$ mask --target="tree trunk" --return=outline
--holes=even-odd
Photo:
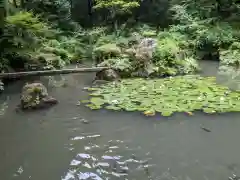
[[[7,2],[8,2],[7,0],[3,0],[1,4],[0,5],[0,38],[2,38],[4,31],[5,24],[5,20],[7,13]]]
[[[25,1],[24,0],[20,0],[20,7],[23,8],[25,7]]]
[[[117,33],[118,27],[118,21],[116,19],[114,22],[114,29]]]
[[[16,0],[13,0],[13,6],[17,8],[18,6]]]

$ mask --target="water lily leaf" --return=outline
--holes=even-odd
[[[97,106],[94,104],[87,104],[86,106],[93,110],[101,109],[101,106]]]
[[[167,117],[172,115],[174,113],[171,111],[164,111],[160,114],[163,116]]]
[[[98,90],[98,88],[94,88],[88,87],[90,88],[85,88],[89,91],[94,91]]]
[[[110,106],[106,106],[105,108],[111,110],[121,110],[121,108],[117,106],[116,106],[108,105]]]
[[[79,102],[84,103],[89,103],[91,101],[87,100],[82,100]]]
[[[210,108],[203,108],[203,112],[210,114],[216,113],[216,111],[214,109]]]
[[[150,116],[154,116],[155,115],[155,111],[153,110],[149,110],[142,112],[145,114],[143,115]]]
[[[195,115],[191,112],[187,112],[185,113],[189,115],[190,116],[191,116]]]
[[[91,103],[97,106],[100,106],[104,104],[105,103],[104,99],[103,99],[99,97],[92,97],[90,100]]]
[[[92,96],[100,96],[102,94],[99,92],[95,92],[88,95]]]
[[[129,106],[125,107],[125,110],[128,111],[136,111],[138,109],[136,107],[132,107]]]
[[[133,79],[124,79],[118,83],[108,83],[94,88],[90,88],[91,94],[90,105],[87,105],[92,109],[98,109],[108,104],[109,105],[104,108],[114,110],[118,110],[122,109],[128,111],[141,111],[147,116],[154,116],[156,112],[162,113],[163,116],[169,116],[175,112],[184,112],[193,115],[194,110],[202,110],[207,113],[240,111],[240,92],[236,91],[231,91],[226,87],[217,84],[214,77],[201,77],[198,75],[188,75],[186,76],[178,76],[161,79],[143,79],[139,78]],[[82,102],[89,103],[89,101],[80,101]]]

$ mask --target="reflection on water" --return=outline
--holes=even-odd
[[[67,173],[62,179],[63,180],[87,179],[90,178],[100,180],[104,179],[121,178],[126,178],[135,172],[142,175],[142,178],[146,179],[150,178],[148,171],[149,167],[154,166],[148,164],[148,160],[152,158],[141,160],[137,159],[135,155],[133,154],[128,157],[127,156],[123,156],[118,152],[125,151],[129,151],[131,154],[131,150],[122,140],[111,140],[107,142],[102,146],[97,145],[92,143],[91,141],[86,139],[92,137],[100,137],[97,135],[92,136],[87,136],[86,138],[80,137],[82,138],[76,137],[71,140],[76,141],[87,141],[81,143],[85,144],[84,148],[84,152],[77,154],[71,161],[69,165],[70,167]]]
[[[230,68],[227,69],[221,68],[218,73],[218,79],[222,80],[221,81],[221,85],[222,84],[229,87],[234,90],[240,90],[240,69]]]
[[[215,76],[218,83],[228,87],[231,89],[236,90],[240,90],[240,69],[221,67],[219,67],[219,62],[213,61],[202,60],[201,62],[200,60],[200,66],[202,70],[203,70],[201,74],[205,76]]]
[[[0,178],[4,180],[76,180],[85,179],[108,180],[189,180],[226,180],[230,177],[236,179],[240,173],[240,145],[237,140],[240,135],[240,114],[209,115],[197,113],[193,116],[188,116],[184,114],[177,114],[172,117],[164,118],[160,116],[152,117],[145,117],[137,113],[114,112],[102,110],[92,111],[77,103],[79,99],[86,99],[88,94],[83,88],[90,85],[94,74],[56,76],[50,80],[55,84],[53,85],[45,78],[40,79],[48,87],[49,93],[61,102],[57,105],[50,109],[41,111],[24,113],[15,111],[15,107],[19,102],[19,93],[25,81],[20,81],[7,87],[5,94],[1,96],[1,102],[6,102],[3,114],[0,118]],[[205,68],[207,76],[214,76],[216,66],[208,64]],[[64,86],[58,86],[58,80],[64,80]],[[211,129],[211,133],[202,130],[202,126]]]

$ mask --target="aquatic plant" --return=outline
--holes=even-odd
[[[142,112],[147,116],[152,116],[156,113],[160,113],[164,116],[169,116],[176,112],[185,112],[192,116],[193,111],[201,110],[206,113],[240,112],[240,91],[232,91],[227,87],[216,84],[214,77],[201,77],[197,75],[188,75],[186,76],[179,76],[160,79],[125,79],[120,82],[114,82],[88,89],[92,93],[90,94],[91,98],[87,101],[82,101],[88,107],[92,109],[99,109],[104,108],[112,110],[138,111]]]

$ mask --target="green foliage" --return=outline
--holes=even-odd
[[[2,49],[1,58],[6,61],[1,61],[1,71],[6,70],[10,66],[13,68],[24,68],[24,64],[30,63],[28,61],[33,59],[34,52],[40,47],[45,37],[50,38],[53,36],[54,31],[48,28],[47,24],[39,20],[40,19],[29,12],[20,11],[16,14],[6,18],[6,24],[4,30],[5,37],[1,37],[1,46],[6,48]]]
[[[96,3],[97,4],[93,7],[96,9],[109,9],[109,10],[112,14],[114,16],[118,14],[129,13],[131,13],[131,9],[138,7],[139,7],[139,5],[138,1],[119,0],[107,1],[109,0],[97,0]]]
[[[100,36],[94,45],[95,47],[93,51],[93,58],[99,66],[108,66],[114,69],[120,71],[121,76],[164,76],[182,74],[192,73],[198,71],[198,65],[195,58],[194,53],[190,50],[191,45],[188,41],[188,38],[184,35],[176,32],[172,33],[165,31],[158,34],[158,35],[147,26],[141,27],[135,30],[139,32],[125,33],[111,34]],[[147,40],[146,38],[149,34],[154,39],[158,39],[158,44],[156,48],[150,49],[147,44],[140,44],[143,39]],[[127,36],[121,36],[121,34],[125,34]]]
[[[173,18],[177,23],[176,25],[172,25],[169,30],[171,32],[177,32],[187,36],[188,39],[186,41],[190,42],[191,45],[195,52],[200,52],[196,54],[200,55],[199,59],[200,58],[215,59],[219,59],[218,55],[221,48],[227,49],[233,42],[239,41],[240,37],[239,30],[229,22],[224,21],[219,19],[217,15],[213,15],[216,10],[213,7],[206,7],[211,9],[212,8],[211,13],[207,15],[205,9],[201,9],[201,8],[198,3],[203,3],[203,1],[199,2],[195,2],[198,4],[194,10],[193,6],[193,2],[187,1],[188,3],[184,5],[176,5],[172,6],[171,11],[173,14]]]
[[[171,16],[168,15],[169,3],[169,1],[167,0],[156,0],[152,1],[141,1],[140,7],[139,10],[139,19],[145,23],[150,24],[153,26],[154,26],[159,30],[160,28],[167,27],[171,21]]]
[[[97,10],[105,9],[109,11],[110,13],[110,17],[113,22],[114,22],[114,27],[116,31],[118,29],[118,25],[116,17],[119,15],[131,14],[132,10],[140,6],[138,0],[115,0],[111,1],[107,0],[96,0],[96,4],[93,8]]]
[[[118,57],[121,55],[121,49],[115,44],[105,44],[101,46],[95,48],[93,52],[93,56],[96,62],[101,62],[105,60],[106,59]]]
[[[188,47],[190,46],[187,42],[187,38],[181,34],[177,33],[172,33],[162,32],[164,33],[159,35],[158,45],[156,51],[154,52],[153,59],[154,63],[157,68],[160,75],[169,75],[186,74],[195,72],[199,69],[198,64],[191,49]]]
[[[92,109],[97,109],[104,108],[114,110],[137,111],[143,112],[146,116],[152,116],[159,112],[164,116],[169,116],[176,112],[185,112],[190,115],[194,114],[190,112],[201,110],[207,113],[240,112],[240,92],[230,91],[227,87],[221,86],[216,84],[215,79],[211,77],[205,78],[198,76],[178,76],[169,78],[147,80],[143,79],[127,79],[117,83],[110,83],[91,89],[92,93],[89,95],[92,97],[87,104],[88,107]]]
[[[126,74],[126,76],[133,72],[134,70],[133,65],[129,58],[127,57],[119,57],[115,58],[111,58],[104,61],[97,66],[109,67],[114,69],[118,71],[123,78]]]
[[[170,31],[175,32],[179,32],[185,34],[191,39],[195,41],[196,47],[201,48],[202,48],[208,45],[215,47],[215,46],[219,47],[231,44],[233,42],[238,38],[236,33],[233,29],[232,26],[227,23],[223,22],[216,21],[214,22],[215,19],[210,18],[208,19],[201,20],[199,16],[193,15],[188,11],[187,10],[185,6],[175,5],[177,6],[173,6],[171,10],[175,13],[173,17],[180,22],[179,24],[171,26]]]
[[[240,43],[238,42],[233,43],[227,50],[222,50],[220,51],[220,55],[221,65],[224,66],[231,66],[233,67],[240,68]]]
[[[11,38],[11,42],[10,42],[12,47],[24,49],[28,48],[33,50],[35,48],[39,46],[42,41],[43,36],[44,37],[50,37],[52,36],[52,32],[48,27],[46,23],[42,22],[30,12],[22,12],[24,11],[17,13],[16,15],[10,16],[7,17],[6,22],[5,34],[9,35]]]
[[[72,20],[71,19],[71,14],[70,10],[71,6],[70,1],[66,0],[33,0],[29,1],[26,1],[25,6],[26,9],[34,12],[34,14],[41,14],[41,18],[44,20],[48,19],[47,20],[51,23],[54,28],[59,28],[64,31],[74,31],[78,29],[79,27],[79,25]]]
[[[30,33],[37,33],[37,35],[42,35],[46,36],[49,31],[49,29],[46,23],[40,21],[38,17],[33,15],[31,12],[20,11],[20,12],[15,15],[11,16],[8,16],[6,19],[7,24],[16,28],[16,27],[24,31],[25,30],[29,32]]]
[[[16,69],[31,69],[60,68],[71,62],[76,62],[83,58],[85,53],[85,47],[84,45],[77,36],[59,36],[59,31],[52,28],[48,23],[41,21],[39,17],[34,15],[30,12],[21,11],[13,15],[7,17],[6,22],[6,26],[4,30],[7,37],[7,39],[1,38],[1,46],[5,48],[1,55],[2,60],[0,65],[1,71],[8,71],[9,67]]]

